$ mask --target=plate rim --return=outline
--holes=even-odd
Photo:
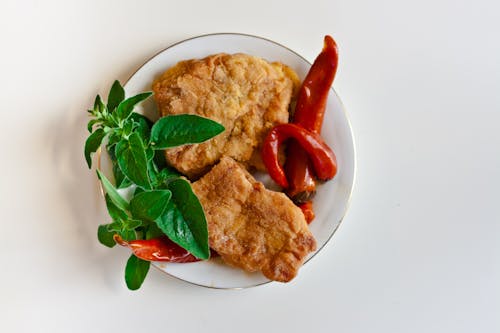
[[[310,66],[313,64],[300,54],[288,47],[282,44],[268,38],[252,34],[235,32],[216,32],[192,36],[173,43],[156,52],[145,60],[125,81],[123,85],[125,88],[129,82],[142,68],[159,55],[176,46],[196,39],[200,39],[209,37],[229,35],[230,36],[241,36],[259,39],[276,45],[285,49],[299,57]],[[352,183],[350,187],[344,210],[341,217],[338,221],[337,225],[332,231],[322,246],[317,249],[302,265],[303,266],[318,254],[331,240],[346,216],[351,204],[351,201],[357,177],[357,155],[354,131],[349,117],[344,104],[332,85],[330,89],[335,95],[340,104],[341,109],[343,113],[347,123],[351,137],[353,157],[353,170]],[[269,280],[251,285],[239,287],[222,287],[206,285],[186,280],[170,273],[162,269],[156,262],[152,262],[153,267],[163,273],[180,281],[204,288],[223,290],[239,290],[253,288],[277,281]]]

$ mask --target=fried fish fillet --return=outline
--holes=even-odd
[[[153,82],[154,96],[161,116],[177,114],[195,114],[212,119],[222,124],[226,130],[216,137],[202,144],[190,145],[166,150],[166,158],[172,166],[189,177],[197,177],[207,171],[224,156],[229,156],[242,163],[263,170],[263,166],[259,153],[260,147],[266,133],[275,125],[288,122],[289,115],[288,110],[293,95],[299,84],[298,76],[288,67],[280,63],[270,63],[260,58],[242,54],[214,54],[203,59],[185,60],[169,69]]]
[[[230,158],[224,156],[217,165],[208,173],[192,185],[194,191],[203,206],[206,215],[208,226],[210,247],[217,251],[225,262],[250,272],[261,271],[268,279],[284,282],[289,281],[295,277],[306,256],[316,249],[316,242],[306,223],[303,213],[285,194],[267,190],[262,183],[256,181],[241,165]]]

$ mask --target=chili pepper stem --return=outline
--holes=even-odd
[[[118,244],[122,246],[128,247],[126,246],[128,246],[127,242],[125,242],[121,236],[117,234],[114,234],[113,237],[114,241]]]

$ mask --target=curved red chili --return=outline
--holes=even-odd
[[[322,180],[327,180],[333,178],[336,173],[337,167],[335,154],[333,152],[318,134],[314,133],[294,124],[281,124],[276,126],[269,132],[264,141],[262,149],[262,158],[270,176],[277,184],[284,188],[288,188],[288,182],[283,167],[279,164],[278,155],[279,148],[284,141],[291,138],[295,139],[306,152],[313,165],[314,171],[317,177]]]
[[[324,39],[324,46],[322,51],[315,60],[304,80],[300,89],[293,119],[293,123],[297,124],[306,129],[316,133],[320,133],[326,108],[327,98],[338,67],[338,51],[337,46],[333,38],[327,35]],[[289,182],[288,195],[296,201],[301,202],[310,198],[315,191],[316,186],[311,166],[302,148],[297,143],[292,141],[288,146],[285,167],[287,178]]]
[[[195,257],[187,251],[172,241],[167,237],[160,237],[147,240],[140,240],[126,241],[116,234],[113,237],[116,243],[123,246],[129,247],[138,258],[148,261],[162,261],[179,263],[183,263],[199,261],[199,259]]]
[[[293,122],[309,130],[320,134],[326,107],[327,98],[337,70],[338,64],[338,49],[336,43],[332,37],[327,35],[324,39],[324,46],[322,51],[315,60],[304,80],[298,95],[295,111],[293,118]]]

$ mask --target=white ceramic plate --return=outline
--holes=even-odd
[[[149,60],[133,74],[124,86],[127,96],[150,90],[153,79],[181,60],[204,57],[216,53],[244,53],[261,57],[269,61],[279,61],[286,64],[295,70],[301,79],[304,78],[311,64],[295,52],[275,42],[259,37],[241,34],[221,33],[200,36],[183,41],[173,45],[160,52]],[[318,250],[310,255],[307,260],[311,259],[330,239],[339,225],[346,212],[353,185],[355,173],[355,157],[353,135],[345,112],[338,96],[331,90],[328,101],[322,134],[327,143],[332,147],[336,154],[338,165],[338,173],[334,179],[318,187],[314,203],[316,217],[309,227],[317,240]],[[211,259],[210,261],[185,264],[154,263],[155,267],[179,279],[201,286],[216,288],[242,288],[260,285],[269,282],[261,273],[247,273],[239,269],[232,268],[224,264],[218,259]],[[158,117],[154,100],[151,98],[136,111],[143,113],[153,120]],[[323,39],[318,37],[317,52],[321,51]],[[321,266],[313,268],[321,271]]]

